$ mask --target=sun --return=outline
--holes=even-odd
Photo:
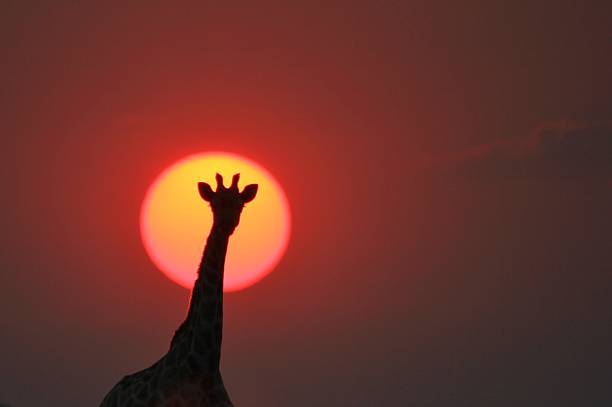
[[[236,172],[241,174],[240,187],[253,183],[259,184],[257,197],[244,208],[239,225],[231,237],[226,258],[224,292],[241,290],[257,282],[273,270],[285,252],[290,234],[290,213],[288,201],[282,187],[267,170],[249,159],[233,154],[221,152],[212,152],[191,155],[175,163],[162,172],[149,187],[143,202],[140,215],[140,230],[144,247],[154,264],[170,279],[183,287],[191,288],[197,276],[197,271],[207,236],[212,226],[212,211],[206,202],[199,196],[197,184],[200,180],[216,186],[214,177],[217,172],[224,176],[227,183]]]

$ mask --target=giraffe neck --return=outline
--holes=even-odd
[[[182,355],[179,359],[183,359],[194,373],[214,375],[219,373],[221,350],[223,319],[223,288],[224,266],[230,233],[215,225],[214,224],[208,237],[192,293],[186,319],[176,333],[171,346],[171,352],[176,348],[189,348],[176,351]]]

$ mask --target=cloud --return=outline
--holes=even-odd
[[[541,124],[530,136],[508,140],[500,140],[473,148],[450,157],[445,166],[449,166],[455,171],[466,176],[494,180],[504,180],[542,178],[562,180],[593,181],[601,180],[608,181],[612,179],[612,122],[555,122]]]

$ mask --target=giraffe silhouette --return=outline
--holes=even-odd
[[[198,182],[199,195],[210,204],[213,214],[213,225],[207,240],[197,278],[194,285],[186,318],[175,333],[168,351],[161,359],[148,368],[134,374],[126,376],[115,385],[102,401],[101,407],[188,407],[192,406],[209,407],[234,407],[224,386],[220,370],[220,364],[223,318],[223,284],[225,259],[230,236],[238,225],[244,205],[255,198],[258,188],[256,184],[247,185],[241,193],[238,189],[239,174],[234,175],[231,186],[227,189],[223,184],[223,177],[216,173],[217,188],[214,192],[208,183]]]

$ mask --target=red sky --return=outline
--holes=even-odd
[[[226,295],[223,372],[231,396],[238,406],[417,405],[439,406],[606,405],[612,402],[606,378],[611,376],[610,300],[612,175],[610,11],[602,2],[441,2],[260,3],[147,5],[11,2],[3,8],[0,40],[3,44],[0,153],[2,158],[0,281],[0,401],[12,406],[95,405],[121,376],[149,365],[164,353],[184,314],[189,294],[157,272],[141,246],[137,216],[147,186],[163,168],[190,153],[227,150],[254,159],[273,173],[286,190],[292,208],[293,234],[286,256],[275,271],[251,289]]]

